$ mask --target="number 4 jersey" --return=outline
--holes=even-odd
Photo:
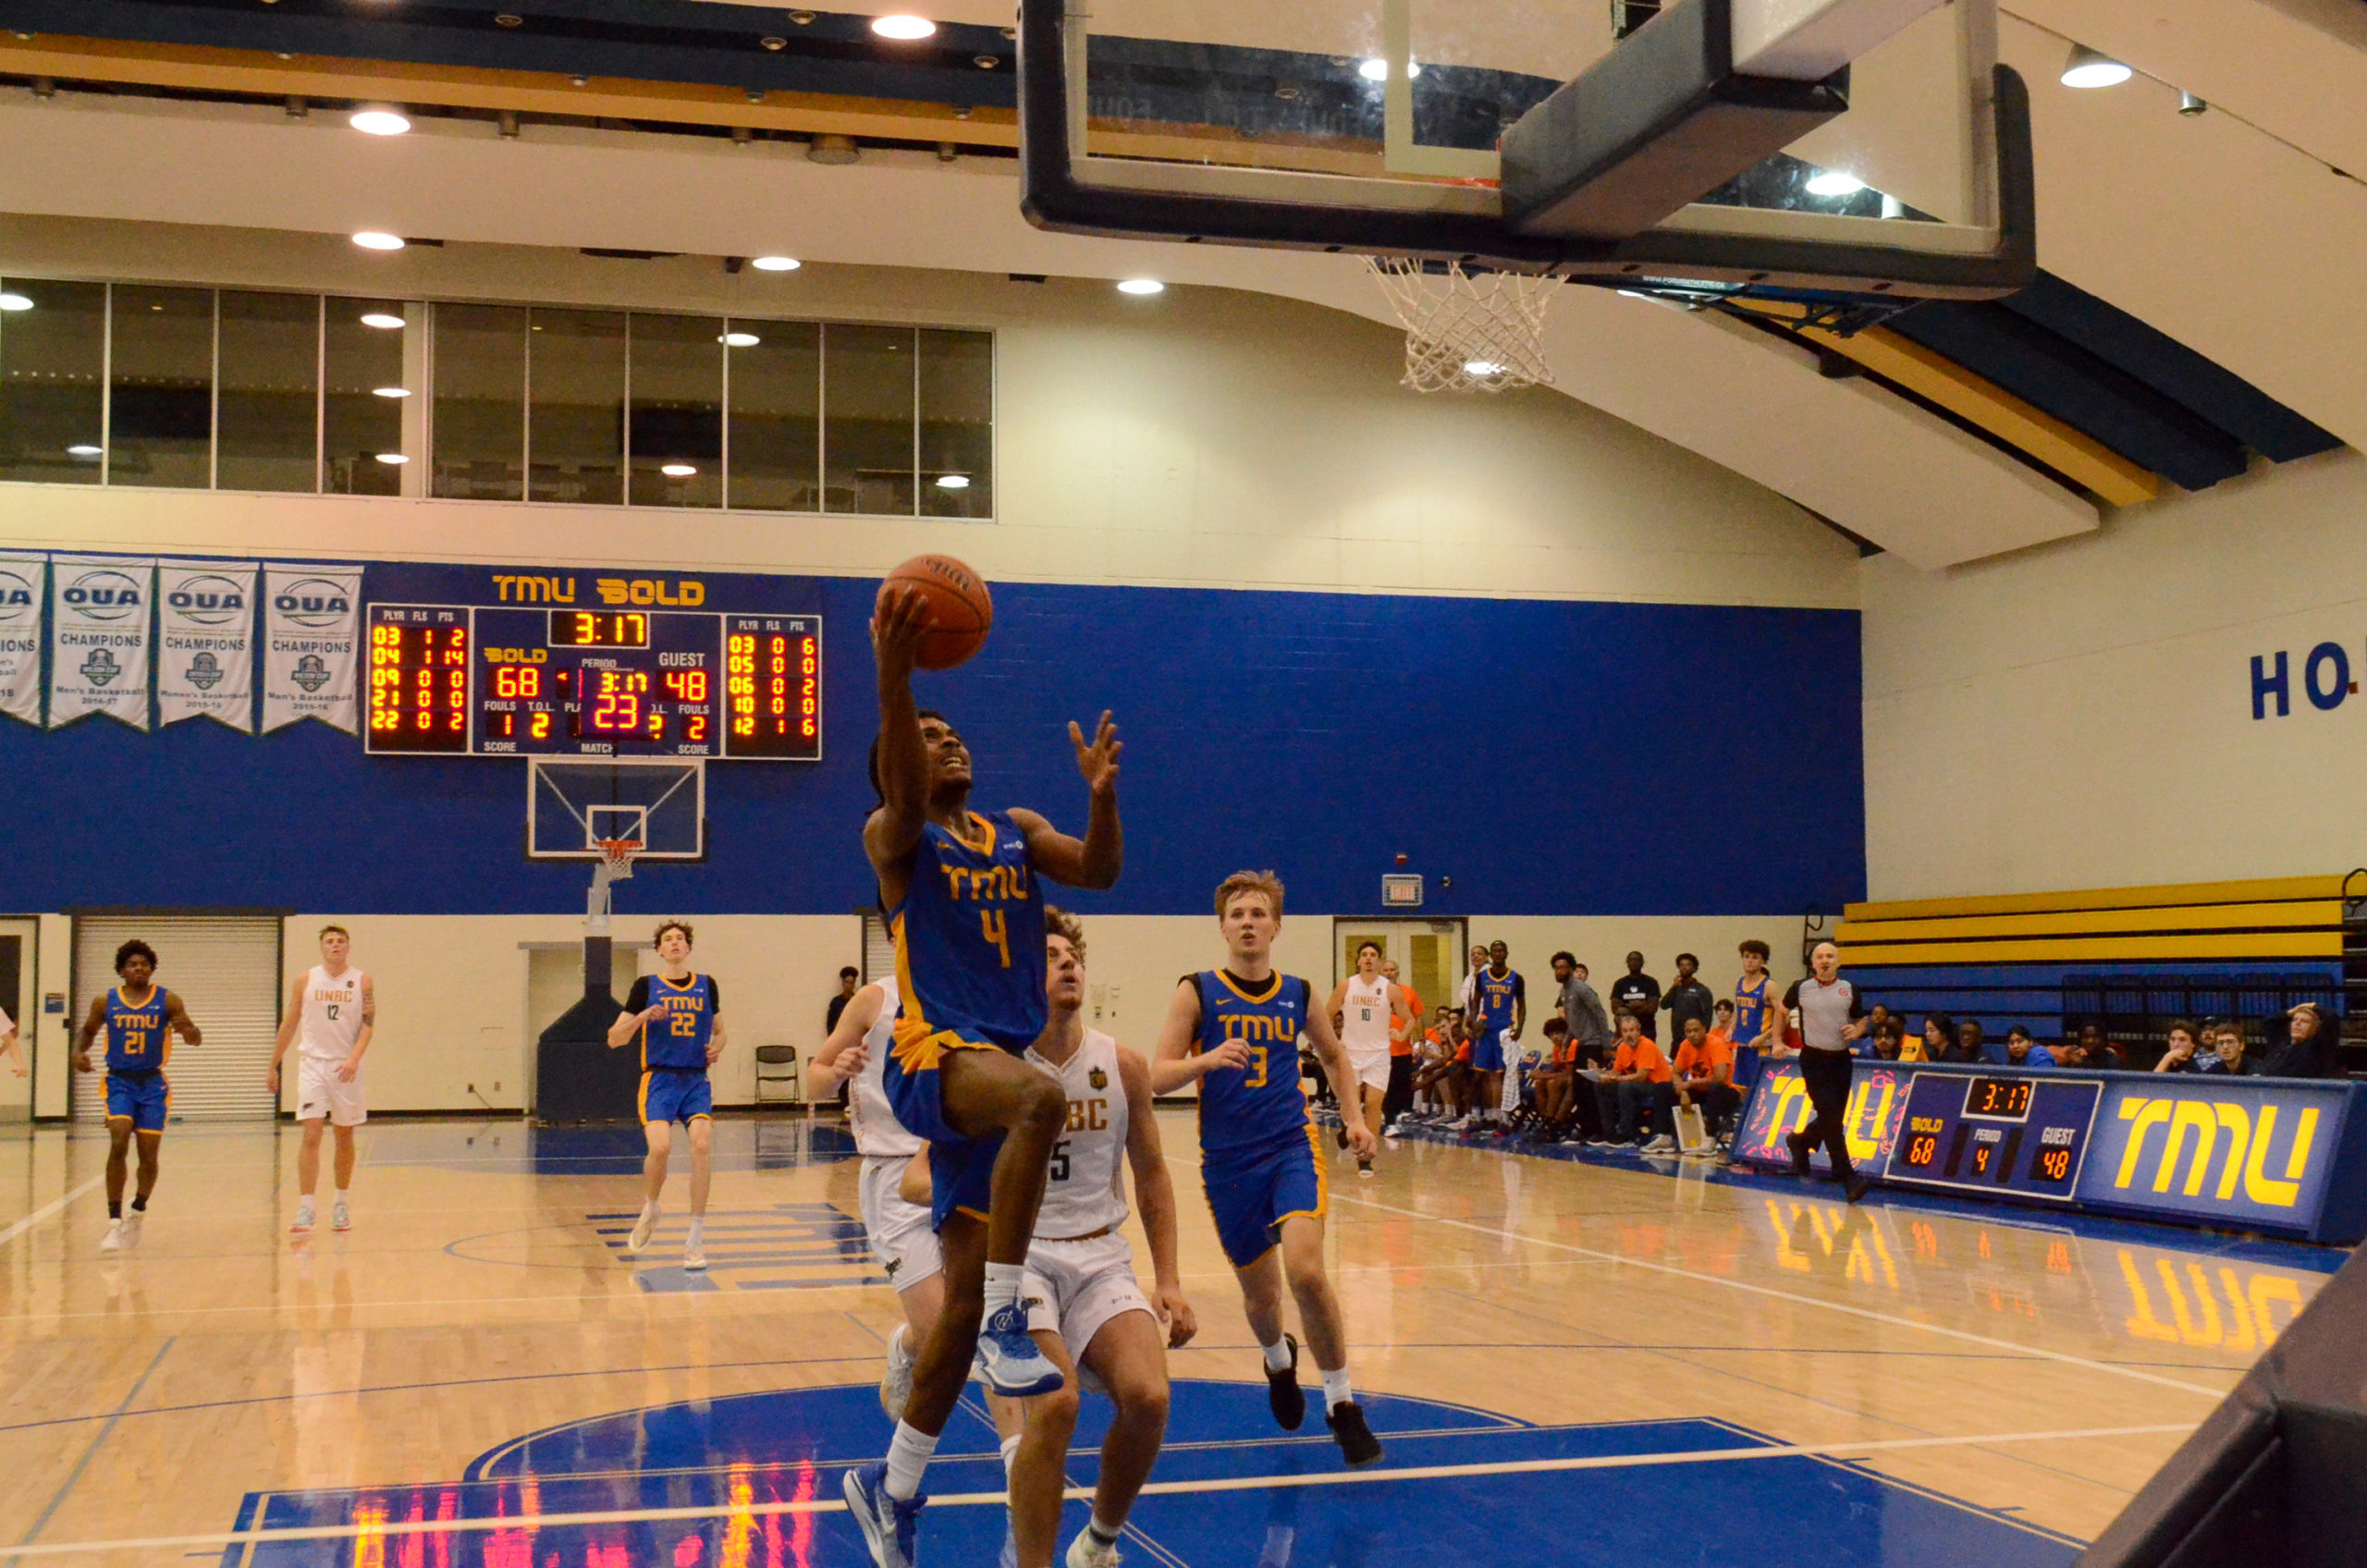
[[[1199,1129],[1203,1153],[1213,1154],[1305,1141],[1311,1116],[1300,1082],[1297,1044],[1311,1005],[1311,990],[1306,979],[1275,974],[1255,986],[1220,969],[1187,977],[1197,987],[1201,1018],[1196,1050],[1209,1053],[1232,1039],[1245,1045],[1250,1058],[1245,1067],[1220,1069],[1203,1076],[1199,1096]]]
[[[933,1068],[938,1049],[987,1043],[1015,1054],[1025,1051],[1046,1026],[1046,939],[1043,906],[1023,833],[1006,813],[971,814],[966,835],[928,822],[913,858],[905,900],[889,916],[904,1011],[896,1030],[900,1057],[909,1070]],[[929,1050],[924,1044],[939,1035],[953,1035]]]

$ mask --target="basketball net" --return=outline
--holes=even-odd
[[[1421,261],[1397,257],[1367,257],[1367,265],[1380,284],[1406,334],[1404,386],[1424,393],[1452,390],[1499,392],[1554,382],[1540,344],[1545,311],[1562,278],[1508,272],[1466,272],[1460,262],[1447,263],[1442,272],[1428,272]]]
[[[611,907],[609,890],[612,883],[632,877],[633,857],[644,847],[644,840],[626,839],[600,839],[592,840],[599,854],[587,897],[586,935],[594,937],[608,935],[608,920]]]

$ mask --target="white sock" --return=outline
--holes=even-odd
[[[985,1267],[984,1305],[985,1316],[989,1317],[1000,1308],[1014,1304],[1018,1295],[1024,1273],[1024,1265],[987,1262]]]
[[[1009,1482],[1023,1439],[1023,1435],[1015,1434],[1000,1439],[1000,1456],[1007,1482]]]
[[[660,1206],[658,1200],[655,1198],[650,1198],[645,1200],[643,1211],[643,1217],[651,1217],[660,1213]]]
[[[1349,1375],[1345,1367],[1336,1371],[1321,1371],[1320,1376],[1327,1411],[1353,1400]]]
[[[1101,1544],[1113,1547],[1121,1537],[1124,1527],[1123,1519],[1114,1524],[1105,1523],[1096,1511],[1089,1517],[1088,1528]]]
[[[690,1221],[685,1246],[694,1248],[700,1245],[703,1240],[704,1216],[693,1216]]]
[[[299,1210],[300,1214],[309,1214],[314,1211],[315,1206],[315,1199],[313,1195],[309,1194],[300,1195]]]
[[[901,1419],[897,1425],[886,1460],[887,1469],[884,1489],[891,1499],[907,1500],[917,1494],[926,1466],[938,1442],[938,1437],[921,1433]]]
[[[1261,1345],[1265,1365],[1269,1371],[1279,1372],[1288,1370],[1292,1366],[1292,1358],[1289,1347],[1285,1340],[1279,1340],[1273,1343]]]
[[[335,1202],[341,1205],[348,1203],[349,1195],[347,1190],[339,1188],[335,1191]]]

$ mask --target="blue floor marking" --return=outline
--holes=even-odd
[[[2068,1538],[1834,1458],[1790,1456],[1756,1462],[1461,1476],[1146,1496],[1130,1521],[1142,1554],[1172,1568],[1435,1568],[1441,1562],[1524,1562],[1548,1568],[1590,1564],[1746,1563],[1764,1568],[2066,1568],[2078,1550]],[[889,1428],[868,1385],[745,1394],[624,1411],[527,1434],[485,1452],[451,1483],[250,1494],[236,1526],[272,1528],[835,1500],[843,1467],[883,1452]],[[226,1551],[225,1568],[336,1568],[362,1561],[392,1568],[866,1568],[870,1559],[852,1519],[828,1513],[566,1525],[368,1540],[267,1541]],[[1383,1468],[1760,1448],[1775,1440],[1720,1420],[1682,1418],[1544,1427],[1441,1403],[1366,1393],[1361,1402],[1391,1452]],[[1337,1473],[1341,1465],[1316,1403],[1300,1434],[1280,1433],[1267,1410],[1264,1385],[1179,1380],[1157,1482]],[[922,1550],[928,1568],[987,1568],[1004,1538],[1001,1509],[947,1506],[924,1514]],[[938,1494],[1000,1490],[1001,1469],[991,1441],[974,1420],[955,1426],[927,1483]],[[1110,1407],[1094,1398],[1081,1411],[1069,1474],[1089,1485]],[[1062,1537],[1082,1526],[1085,1505],[1068,1504]]]
[[[374,1165],[438,1167],[513,1174],[555,1175],[638,1175],[647,1150],[644,1133],[632,1123],[558,1126],[503,1121],[459,1122],[380,1121],[372,1125],[367,1137],[366,1162]],[[803,1117],[760,1119],[726,1116],[712,1123],[711,1168],[719,1171],[754,1171],[809,1168],[859,1158],[851,1135],[842,1123]],[[678,1137],[673,1155],[674,1169],[687,1170],[687,1150]]]

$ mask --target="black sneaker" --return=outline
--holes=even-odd
[[[1327,1413],[1327,1423],[1342,1450],[1345,1464],[1352,1469],[1360,1469],[1380,1462],[1383,1456],[1382,1446],[1370,1431],[1360,1407],[1351,1400],[1331,1407]]]
[[[1291,1362],[1289,1368],[1278,1371],[1269,1368],[1267,1373],[1269,1388],[1269,1408],[1278,1424],[1285,1430],[1297,1431],[1302,1426],[1306,1410],[1305,1393],[1295,1378],[1299,1356],[1299,1345],[1294,1337],[1286,1333],[1285,1341],[1290,1353]]]
[[[1861,1201],[1872,1188],[1872,1181],[1861,1174],[1853,1172],[1845,1184],[1846,1201],[1852,1206]]]
[[[1793,1172],[1796,1177],[1805,1180],[1811,1175],[1810,1159],[1811,1147],[1803,1132],[1797,1132],[1788,1135],[1785,1141],[1790,1154]]]

